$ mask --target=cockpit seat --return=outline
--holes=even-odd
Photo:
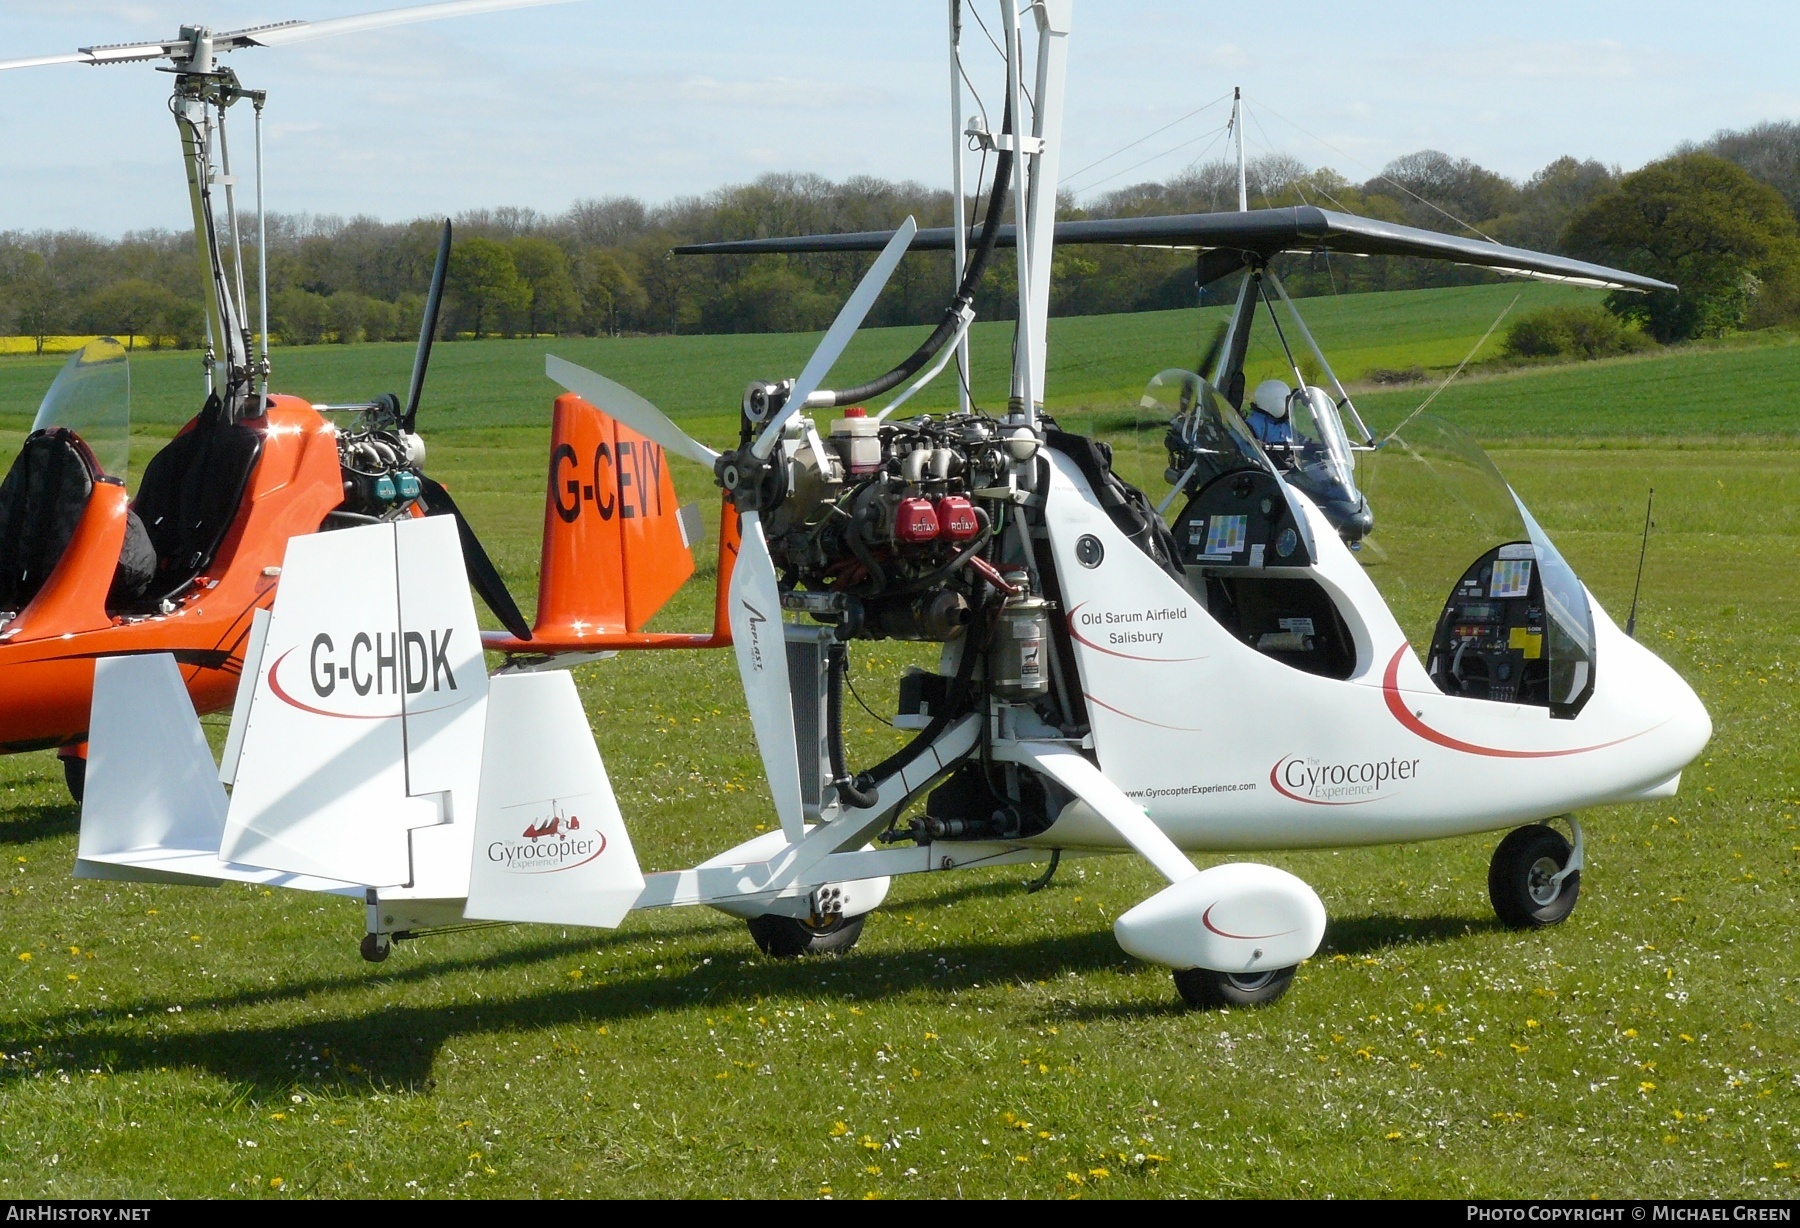
[[[0,612],[17,613],[30,603],[65,553],[89,500],[99,471],[90,450],[70,430],[58,428],[36,432],[29,436],[0,486]]]
[[[155,574],[142,594],[144,602],[152,604],[179,593],[212,561],[234,519],[263,445],[262,433],[244,425],[225,421],[220,400],[214,395],[189,427],[158,452],[146,466],[133,507],[147,532],[156,557]]]

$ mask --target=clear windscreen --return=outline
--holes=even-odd
[[[1367,538],[1359,558],[1417,650],[1429,644],[1439,612],[1456,579],[1483,553],[1503,543],[1528,540],[1524,522],[1510,488],[1480,446],[1460,428],[1430,414],[1419,414],[1365,457],[1362,489],[1381,517],[1380,529]]]
[[[1317,387],[1305,387],[1290,399],[1290,422],[1296,441],[1285,446],[1299,485],[1320,500],[1342,502],[1353,506],[1360,503],[1351,452],[1337,408],[1326,391]]]
[[[1480,446],[1465,431],[1442,419],[1420,413],[1365,457],[1362,489],[1381,517],[1379,531],[1368,536],[1359,558],[1417,652],[1430,644],[1446,600],[1465,572],[1488,551],[1517,542],[1497,563],[1501,577],[1510,561],[1523,582],[1529,585],[1530,567],[1519,568],[1515,552],[1535,559],[1550,677],[1549,702],[1552,711],[1571,715],[1591,691],[1594,671],[1594,634],[1591,608],[1583,585]]]
[[[130,387],[129,360],[124,346],[108,336],[90,342],[71,356],[46,393],[32,425],[32,432],[65,427],[85,442],[105,474],[123,480],[128,472],[130,431]]]
[[[1161,372],[1150,380],[1140,401],[1140,408],[1170,420],[1171,430],[1183,440],[1190,463],[1197,466],[1187,488],[1199,489],[1217,475],[1248,468],[1271,470],[1270,462],[1243,420],[1211,383],[1191,371],[1172,369]]]

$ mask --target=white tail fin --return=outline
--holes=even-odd
[[[564,671],[499,676],[491,680],[473,861],[465,916],[475,919],[573,924],[611,928],[618,925],[643,891],[644,880],[571,675]]]
[[[436,897],[464,895],[488,684],[455,526],[449,518],[429,518],[297,537],[288,542],[281,584],[251,694],[221,853],[224,859]]]
[[[79,878],[206,885],[227,881],[269,883],[303,890],[361,892],[349,884],[224,863],[217,857],[227,813],[227,798],[174,657],[167,654],[104,658],[97,661],[89,735],[89,756],[75,876]]]

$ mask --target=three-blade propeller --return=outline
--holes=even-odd
[[[803,836],[803,802],[778,577],[757,510],[740,512],[741,541],[729,588],[729,614],[737,663],[762,761],[783,831],[793,843]],[[917,229],[910,216],[858,284],[801,372],[782,410],[771,420],[752,447],[758,457],[769,456],[786,425],[826,377],[875,302]],[[546,373],[551,379],[665,449],[710,467],[723,455],[689,436],[652,403],[608,378],[554,356],[546,356]]]

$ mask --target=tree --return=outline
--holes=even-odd
[[[1800,124],[1793,121],[1765,122],[1741,131],[1720,131],[1700,147],[1704,152],[1713,153],[1740,166],[1754,177],[1774,187],[1782,193],[1792,211],[1800,215]],[[1691,146],[1678,148],[1677,153],[1691,152]]]
[[[67,296],[61,283],[41,255],[28,252],[14,281],[12,293],[16,325],[23,334],[34,338],[36,353],[41,356],[48,337],[56,334],[65,322],[67,314]]]
[[[130,278],[100,289],[86,300],[77,318],[78,325],[84,330],[115,335],[124,332],[128,339],[127,351],[134,350],[136,336],[154,334],[154,343],[160,343],[162,331],[156,328],[157,322],[169,322],[179,311],[181,300],[171,291],[139,278]]]
[[[310,345],[319,343],[323,338],[330,320],[329,302],[324,296],[295,287],[271,297],[271,326],[280,336],[283,343],[289,345]]]
[[[522,311],[529,302],[530,287],[520,278],[512,253],[504,243],[476,235],[456,243],[452,249],[449,278],[457,296],[460,315],[476,339],[481,339],[491,329],[502,323],[508,314]]]
[[[352,344],[362,339],[366,316],[364,296],[353,290],[340,290],[326,299],[329,322],[338,344]]]
[[[1684,153],[1656,162],[1622,178],[1615,188],[1596,199],[1572,219],[1563,240],[1573,253],[1674,283],[1681,291],[1644,294],[1612,293],[1606,302],[1617,315],[1642,322],[1651,335],[1664,342],[1718,335],[1740,326],[1760,291],[1788,295],[1800,273],[1800,229],[1779,192],[1732,163],[1708,153]]]
[[[527,236],[512,240],[509,245],[518,274],[531,291],[525,313],[528,334],[535,335],[543,332],[560,333],[573,325],[581,306],[565,252],[546,238]]]
[[[600,335],[615,336],[619,334],[621,317],[631,318],[642,312],[648,301],[643,286],[615,253],[599,248],[583,252],[577,265],[581,331],[590,336]]]

